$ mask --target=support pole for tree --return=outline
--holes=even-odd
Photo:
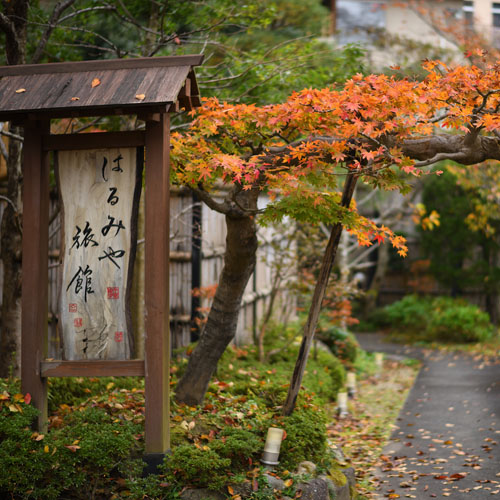
[[[49,133],[49,121],[43,121],[29,121],[24,124],[23,169],[24,186],[23,197],[22,277],[21,356],[21,369],[22,393],[31,395],[33,405],[40,410],[37,425],[39,431],[44,432],[47,425],[47,380],[41,377],[41,362],[46,358],[48,319],[48,229],[49,205],[49,170],[48,153],[42,150],[42,135]]]
[[[298,356],[285,403],[283,407],[283,414],[286,416],[290,415],[293,411],[300,388],[310,349],[316,328],[325,292],[336,255],[339,244],[342,231],[342,225],[340,222],[333,225],[323,259],[308,315],[307,321],[304,327],[302,340]],[[358,176],[353,173],[349,173],[346,178],[343,190],[341,202],[342,207],[349,207],[355,188]]]

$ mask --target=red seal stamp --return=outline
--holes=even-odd
[[[123,340],[123,332],[121,331],[116,331],[114,335],[114,338],[116,342],[122,342]]]
[[[75,303],[70,303],[69,306],[69,312],[72,313],[76,313],[77,311],[77,304]]]
[[[110,299],[119,299],[119,287],[107,287],[107,298]]]
[[[79,317],[81,318],[75,318],[74,321],[74,326],[77,328],[79,328],[83,326],[83,318]]]

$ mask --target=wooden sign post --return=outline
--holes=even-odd
[[[150,463],[158,462],[169,448],[169,367],[170,351],[169,318],[169,113],[182,106],[189,110],[201,103],[192,67],[201,64],[202,56],[183,56],[0,67],[0,120],[11,120],[24,125],[23,197],[22,320],[21,369],[22,391],[31,394],[33,403],[40,411],[38,426],[42,431],[47,426],[47,376],[145,376],[145,431],[146,457]],[[59,325],[63,338],[63,360],[46,360],[47,330],[49,166],[49,151],[55,151],[64,216],[63,276],[61,286]],[[145,285],[146,331],[144,359],[135,359],[127,304],[136,240],[134,224],[142,178],[140,169],[145,155]],[[134,114],[146,122],[145,131],[50,135],[50,118],[97,115]]]

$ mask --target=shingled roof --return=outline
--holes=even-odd
[[[203,56],[199,55],[163,57],[88,61],[0,67],[0,120],[9,120],[31,115],[51,117],[92,116],[106,114],[132,114],[148,112],[169,112],[178,104],[188,110],[200,104],[199,92],[193,68],[201,64]]]

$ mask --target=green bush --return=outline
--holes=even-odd
[[[328,346],[334,355],[342,361],[352,364],[354,363],[359,349],[359,345],[355,338],[351,333],[336,326],[328,326],[330,327],[322,328],[317,337]]]
[[[191,485],[202,488],[207,487],[214,490],[220,490],[227,482],[227,473],[232,461],[228,458],[222,458],[213,450],[207,446],[200,448],[189,445],[182,445],[173,450],[172,454],[165,458],[163,469],[168,480],[174,483],[182,485]]]
[[[494,331],[494,327],[490,322],[489,315],[473,305],[469,304],[464,301],[455,300],[450,298],[438,298],[433,301],[433,309],[431,318],[427,327],[427,335],[430,340],[458,343],[483,342],[491,338]]]
[[[0,381],[0,498],[54,500],[64,497],[82,498],[81,489],[85,484],[91,493],[99,488],[109,492],[113,486],[110,481],[111,476],[126,478],[131,474],[137,474],[137,461],[130,458],[134,451],[138,449],[136,435],[143,430],[140,424],[113,416],[101,407],[80,407],[77,412],[66,411],[63,417],[58,416],[60,426],[44,434],[32,431],[31,427],[39,412],[29,402],[29,398],[18,393],[20,385],[15,381]]]
[[[0,403],[0,493],[11,498],[36,498],[50,500],[59,498],[62,491],[75,485],[80,485],[83,478],[71,477],[71,466],[60,459],[61,450],[58,450],[51,438],[32,431],[31,426],[40,413],[34,407],[27,403],[25,397],[18,393],[19,389],[18,384],[11,381],[3,382]]]
[[[488,314],[482,311],[477,307],[461,299],[446,297],[431,298],[414,295],[408,295],[401,300],[385,307],[380,315],[381,323],[388,325],[392,329],[411,336],[417,340],[459,343],[481,342],[490,339],[494,332],[494,327],[490,322]]]
[[[220,432],[219,438],[212,441],[209,445],[210,449],[214,451],[222,458],[229,458],[233,467],[247,466],[249,458],[254,458],[258,453],[262,451],[264,442],[253,432],[243,429],[231,427],[227,427]]]
[[[327,443],[326,428],[326,415],[322,409],[314,405],[297,406],[293,413],[288,417],[284,418],[283,425],[286,432],[286,438],[282,443],[280,455],[280,462],[282,466],[292,470],[296,468],[300,462],[307,460],[319,464],[325,455]]]
[[[390,327],[405,328],[411,331],[425,331],[432,311],[432,298],[420,297],[417,295],[407,295],[402,299],[384,308],[378,318],[379,323]]]

